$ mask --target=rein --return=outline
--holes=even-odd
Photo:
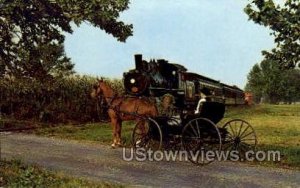
[[[99,100],[104,107],[103,103],[104,104],[102,101],[105,101],[105,107],[111,108],[112,106],[113,101],[119,97],[115,94],[113,97],[106,97],[102,95],[99,95]],[[110,99],[108,101],[104,100],[106,99]]]
[[[109,106],[107,107],[111,107],[114,100],[118,98],[118,95],[116,94],[112,97],[103,97],[106,98],[111,99],[109,100],[107,105]]]
[[[106,107],[108,107],[108,109],[112,109],[113,110],[118,114],[124,114],[136,116],[140,118],[143,117],[141,116],[137,113],[139,109],[137,105],[137,107],[135,111],[136,112],[133,112],[121,111],[120,108],[123,102],[128,98],[130,98],[130,97],[120,96],[119,97],[116,93],[113,97],[106,97],[102,96],[102,97],[110,100],[108,102],[107,100]],[[117,99],[121,99],[121,100],[118,104],[114,105],[113,106],[113,102]],[[137,98],[135,97],[131,97],[132,98]]]

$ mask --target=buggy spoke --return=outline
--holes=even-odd
[[[252,149],[253,148],[249,145],[245,143],[241,142],[240,145],[244,147],[241,148],[246,148],[247,150],[245,151],[248,151]]]
[[[225,134],[225,140],[228,139],[233,140],[234,138],[234,137],[230,132],[227,132],[226,136]]]
[[[245,135],[240,137],[241,139],[245,138],[250,135],[254,133],[252,130],[251,132]]]
[[[256,139],[254,138],[244,138],[240,140],[242,141],[251,140],[249,141],[253,140],[256,141]]]
[[[239,136],[243,126],[244,121],[243,123],[243,120],[240,126],[239,132],[238,132],[237,136]]]
[[[197,131],[198,131],[198,135],[200,138],[200,131],[198,123],[198,121],[196,121]]]
[[[243,136],[244,132],[245,134],[246,132],[250,126],[249,125],[245,128],[247,129],[243,129],[245,130],[239,135],[242,136]]]
[[[192,128],[193,132],[194,133],[196,133],[193,135],[199,136],[201,135],[197,135],[197,133],[192,123],[190,127]]]
[[[231,143],[234,143],[232,142],[227,144],[226,144],[224,148],[224,150],[228,150],[230,147],[230,151],[229,149],[230,152],[233,146]]]
[[[189,136],[198,136],[196,135],[192,132],[191,131],[189,128],[188,130],[185,131],[187,132]]]
[[[230,130],[231,128],[232,134],[234,137],[236,136],[235,131],[234,132],[232,126],[229,125]]]

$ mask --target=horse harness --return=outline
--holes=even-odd
[[[129,113],[131,112],[121,111],[121,106],[125,100],[129,98],[128,96],[126,97],[123,96],[121,97],[116,94],[112,97],[106,97],[102,96],[105,98],[108,98],[109,100],[106,104],[106,105],[108,109],[112,109],[116,114],[124,116],[125,114],[130,115],[138,115],[138,113],[137,113],[139,109],[135,101],[135,112]],[[113,103],[116,99],[120,99],[120,102],[115,105]],[[103,104],[102,102],[101,104]]]

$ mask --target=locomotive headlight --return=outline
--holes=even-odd
[[[137,81],[133,78],[131,80],[130,78],[130,83],[133,84]]]
[[[175,76],[176,75],[176,71],[172,71],[172,75]]]

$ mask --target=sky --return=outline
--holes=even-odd
[[[143,54],[143,58],[147,61],[151,59],[165,59],[172,63],[182,64],[191,72],[197,73],[220,81],[232,85],[236,85],[243,89],[247,80],[247,75],[254,64],[260,62],[263,58],[261,54],[261,50],[269,50],[275,46],[269,30],[248,20],[248,16],[242,11],[248,1],[244,0],[131,0],[130,8],[122,13],[120,19],[126,23],[133,24],[133,35],[127,39],[126,43],[118,42],[117,39],[101,30],[86,23],[78,27],[74,27],[74,33],[66,35],[65,47],[67,54],[75,65],[75,69],[77,73],[114,78],[122,78],[123,73],[134,67],[134,54]]]

